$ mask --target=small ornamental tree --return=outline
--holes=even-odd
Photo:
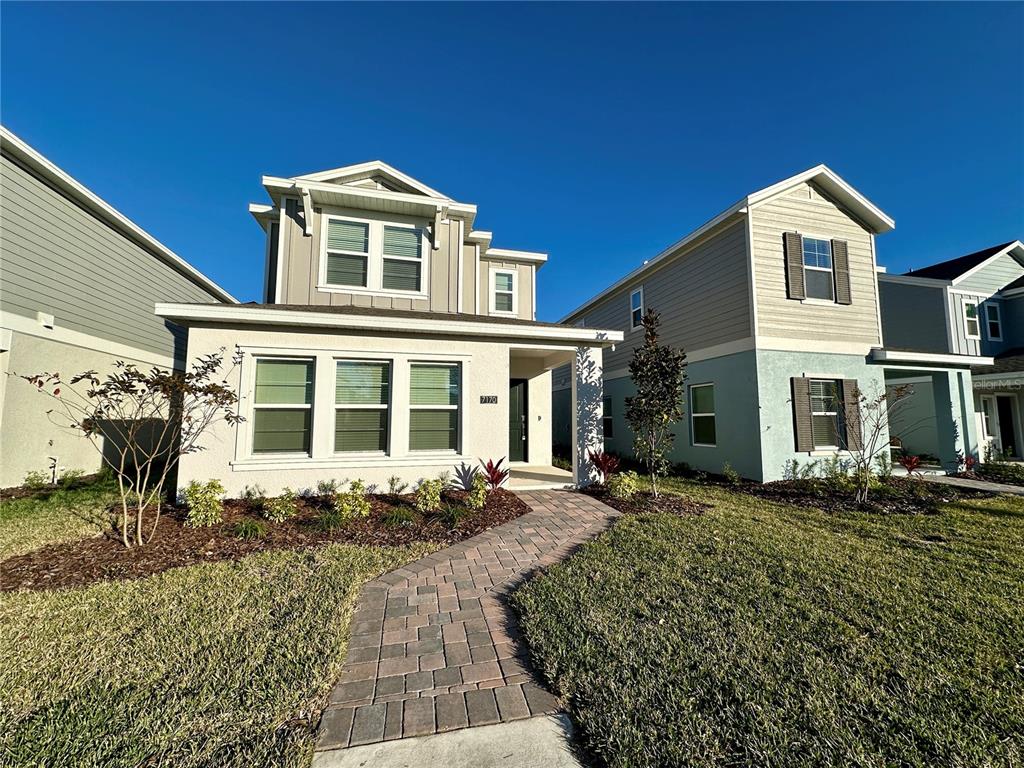
[[[124,546],[142,545],[152,539],[158,524],[167,481],[182,455],[201,451],[200,438],[212,424],[222,420],[232,425],[243,420],[236,412],[237,395],[221,373],[225,351],[200,357],[188,371],[182,372],[155,367],[146,372],[131,363],[117,361],[112,372],[103,377],[91,370],[65,378],[58,372],[21,376],[55,404],[48,412],[56,423],[66,426],[88,439],[117,477],[121,507],[119,530]],[[235,354],[234,365],[240,362],[240,354]]]
[[[643,317],[644,344],[635,350],[628,368],[636,390],[635,396],[625,398],[626,418],[634,433],[634,450],[638,458],[647,468],[653,495],[658,496],[657,478],[667,472],[669,464],[667,456],[674,443],[673,425],[684,416],[683,397],[686,374],[686,356],[683,351],[658,343],[659,315],[651,309]]]
[[[869,395],[855,387],[849,400],[843,404],[847,432],[846,449],[851,458],[855,489],[855,499],[858,504],[867,503],[879,455],[888,454],[890,447],[890,425],[906,407],[908,399],[914,394],[910,385],[901,385]],[[913,425],[908,425],[908,431],[912,431]],[[913,469],[909,467],[908,472],[912,474]]]

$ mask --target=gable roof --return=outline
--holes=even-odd
[[[1013,281],[1003,288],[1004,291],[1017,289],[1024,288],[1024,274],[1022,276]]]
[[[209,278],[50,161],[4,126],[0,126],[0,140],[4,151],[46,182],[109,227],[164,262],[221,301],[232,303],[238,303],[235,298]]]
[[[379,160],[373,160],[365,163],[350,165],[319,172],[292,177],[298,180],[342,184],[349,184],[368,179],[381,179],[390,190],[396,192],[416,193],[435,198],[451,200],[451,198],[410,176]]]
[[[846,208],[855,216],[874,234],[882,234],[895,228],[894,221],[823,163],[812,168],[749,194],[702,225],[668,247],[616,282],[564,316],[560,322],[566,322],[619,289],[662,266],[686,246],[737,215],[746,215],[751,207],[761,204],[803,183],[813,183],[821,188],[831,198]]]
[[[906,272],[906,276],[945,280],[954,282],[993,259],[1014,250],[1014,246],[1024,248],[1019,240],[1016,240],[989,247],[963,256],[941,262],[919,269]]]

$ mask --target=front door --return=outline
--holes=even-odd
[[[998,395],[996,397],[998,420],[998,434],[1001,451],[1008,456],[1021,456],[1021,447],[1016,444],[1014,433],[1015,420],[1013,410],[1013,396]]]
[[[510,380],[509,407],[509,461],[527,462],[527,380]]]

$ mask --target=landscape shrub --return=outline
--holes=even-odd
[[[877,456],[875,463],[876,474],[879,479],[884,480],[888,480],[892,478],[893,474],[893,465],[890,453],[888,451],[884,451]]]
[[[608,480],[619,468],[620,464],[620,459],[613,454],[602,451],[590,451],[588,454],[589,459],[601,475],[601,481],[606,484]]]
[[[328,480],[321,480],[317,482],[316,495],[323,497],[328,497],[333,496],[339,492],[342,484],[333,478]]]
[[[415,521],[415,517],[412,511],[406,507],[392,507],[381,518],[383,523],[388,526],[397,527],[412,525]],[[434,480],[426,482],[438,483],[439,481]]]
[[[388,478],[388,492],[392,495],[401,495],[408,489],[408,483],[402,481],[400,477],[396,475],[394,475]]]
[[[609,492],[613,498],[624,500],[632,499],[640,490],[640,479],[638,473],[631,471],[627,471],[612,475],[607,484]]]
[[[438,479],[423,479],[415,492],[415,508],[421,513],[426,514],[434,512],[440,508],[443,485],[442,481]]]
[[[50,475],[46,472],[35,470],[27,472],[22,485],[31,490],[41,490],[50,486]]]
[[[731,485],[738,485],[741,483],[742,479],[741,475],[733,468],[729,462],[724,462],[722,470],[722,475],[726,482]]]
[[[236,523],[233,527],[233,533],[236,538],[243,540],[256,540],[262,538],[266,535],[266,526],[261,522],[257,520],[249,518],[244,518]]]
[[[441,522],[450,530],[456,528],[462,521],[471,517],[475,514],[472,510],[460,505],[448,504],[442,511],[440,515]]]
[[[58,481],[59,485],[64,488],[69,488],[79,481],[85,476],[85,471],[78,469],[67,469],[62,472]]]
[[[213,479],[205,482],[191,481],[181,493],[188,508],[186,521],[189,526],[194,528],[211,526],[223,521],[223,504],[222,500],[225,490],[219,480]]]
[[[257,510],[261,510],[265,504],[267,499],[266,493],[264,488],[258,484],[250,486],[246,485],[242,492],[241,497],[245,501],[249,502],[251,506]]]
[[[362,480],[356,479],[350,482],[348,490],[341,492],[335,492],[331,497],[329,511],[333,516],[328,520],[344,522],[359,517],[368,517],[372,508],[366,493],[366,487]],[[321,521],[326,520],[322,514]]]
[[[286,487],[281,494],[275,497],[267,499],[264,503],[262,509],[264,517],[268,520],[275,523],[280,523],[285,521],[297,513],[297,495],[294,490]]]
[[[998,462],[990,462],[974,466],[974,471],[979,477],[992,482],[1020,485],[1024,485],[1024,464],[1017,464]]]
[[[470,509],[478,511],[483,509],[486,504],[488,491],[487,486],[487,480],[480,474],[478,473],[473,476],[471,487],[467,495],[466,504]]]
[[[899,457],[898,461],[908,473],[908,475],[913,475],[919,468],[921,464],[921,457],[913,455],[905,454]]]
[[[500,487],[507,479],[509,475],[509,470],[500,466],[505,459],[503,457],[496,462],[490,459],[485,463],[480,461],[485,479],[490,489],[494,490]]]

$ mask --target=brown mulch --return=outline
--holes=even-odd
[[[0,502],[32,497],[46,497],[58,490],[73,490],[100,482],[101,473],[96,473],[75,478],[68,482],[61,482],[55,485],[49,484],[42,487],[31,487],[25,485],[0,489]]]
[[[490,493],[485,508],[463,520],[453,529],[448,529],[437,515],[421,516],[412,509],[410,497],[372,495],[370,516],[351,521],[336,531],[320,530],[316,521],[325,503],[316,497],[299,500],[300,511],[284,523],[273,523],[261,518],[258,510],[245,500],[226,501],[223,523],[203,528],[186,527],[184,509],[166,507],[152,540],[142,547],[125,548],[116,532],[92,538],[55,544],[0,562],[0,591],[56,589],[79,586],[105,580],[136,579],[173,568],[203,563],[238,559],[257,552],[314,547],[329,543],[344,543],[366,546],[398,546],[430,540],[442,547],[514,519],[531,509],[510,491],[497,490]],[[236,538],[233,526],[245,518],[259,520],[265,528],[265,536],[254,541]],[[401,525],[383,521],[384,515],[398,507],[410,510],[413,522]],[[445,492],[445,503],[458,503],[465,495],[460,491]]]
[[[744,481],[738,484],[720,483],[725,487],[760,498],[776,502],[819,509],[828,512],[866,511],[893,514],[935,514],[940,505],[968,498],[990,497],[992,493],[927,482],[916,478],[895,477],[882,481],[882,487],[871,490],[866,505],[857,505],[852,491],[819,479],[777,481],[763,484]]]
[[[584,488],[580,491],[625,514],[638,514],[661,513],[684,515],[701,514],[712,506],[675,494],[665,493],[656,498],[648,492],[639,493],[629,500],[614,498],[603,484],[594,484]]]

